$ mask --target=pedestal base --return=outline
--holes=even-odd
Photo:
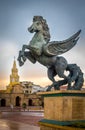
[[[72,125],[70,124],[81,122],[85,122],[85,91],[79,91],[71,90],[73,91],[69,90],[70,91],[65,90],[67,91],[55,91],[39,93],[40,95],[44,96],[44,119],[39,122],[40,126],[40,129],[43,130],[68,130],[67,126]],[[71,130],[72,130],[72,128],[71,126]],[[81,127],[79,130],[81,129],[82,130]],[[68,129],[70,130],[70,128]],[[74,130],[75,128],[73,129]]]
[[[59,121],[51,120],[43,119],[39,122],[40,128],[40,130],[85,130],[85,121]],[[80,127],[80,128],[79,129],[79,127]]]

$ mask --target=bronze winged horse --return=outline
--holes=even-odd
[[[36,63],[36,61],[37,61],[48,68],[48,78],[54,83],[50,86],[49,86],[47,90],[49,91],[53,86],[56,89],[60,89],[60,86],[66,84],[68,84],[68,89],[73,89],[80,90],[83,84],[83,74],[80,68],[75,64],[68,64],[65,58],[61,56],[58,56],[68,51],[73,47],[75,46],[79,38],[80,37],[78,37],[81,31],[82,30],[80,30],[72,36],[66,40],[62,41],[51,41],[50,43],[50,35],[48,26],[46,20],[41,16],[34,16],[33,20],[33,24],[28,28],[28,30],[31,34],[32,33],[36,32],[35,33],[32,39],[29,44],[30,45],[23,45],[22,49],[19,53],[18,59],[20,67],[21,66],[22,66],[26,60],[27,59],[29,59],[32,63]],[[63,78],[63,80],[55,81],[54,77],[56,76],[57,75],[61,78]],[[67,77],[64,73],[65,71],[69,71],[69,73]],[[25,51],[25,49],[27,49],[30,51]]]

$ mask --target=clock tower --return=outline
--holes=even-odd
[[[19,83],[19,79],[18,70],[16,66],[16,62],[14,57],[14,59],[13,66],[11,70],[10,81],[10,85],[13,85]]]

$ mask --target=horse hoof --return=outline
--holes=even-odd
[[[25,62],[26,61],[26,57],[23,56],[23,61]]]
[[[24,63],[25,62],[19,62],[19,66],[22,66]]]

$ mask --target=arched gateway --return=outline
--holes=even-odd
[[[21,99],[18,95],[16,98],[16,106],[20,106],[20,101]]]
[[[6,105],[6,100],[5,99],[1,99],[1,107],[5,107]]]

